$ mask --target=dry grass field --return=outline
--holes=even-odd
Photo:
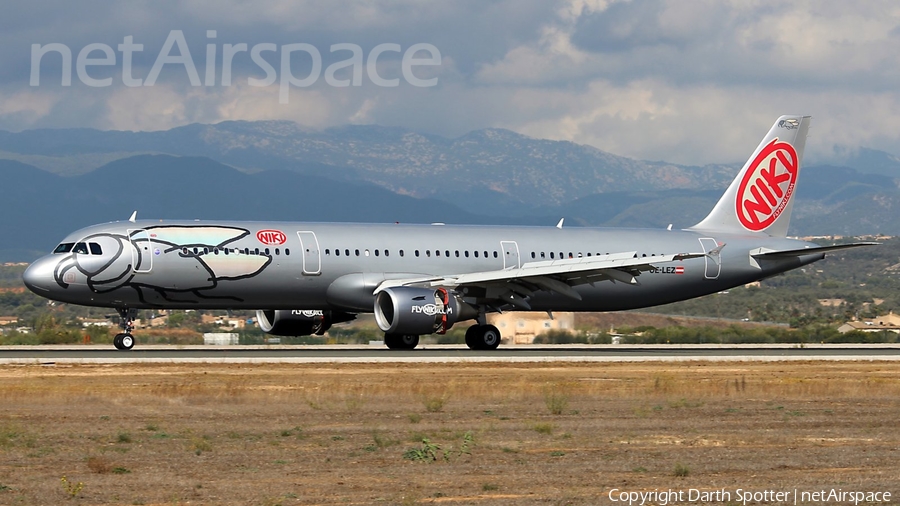
[[[699,362],[691,363],[505,364],[150,365],[0,366],[0,504],[133,504],[138,505],[215,504],[610,504],[608,490],[700,489],[789,490],[880,490],[900,494],[900,364],[884,362],[796,362],[782,363]]]

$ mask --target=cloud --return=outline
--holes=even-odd
[[[866,146],[900,153],[900,113],[900,5],[884,0],[854,4],[833,0],[785,3],[773,0],[680,2],[673,0],[534,0],[466,1],[426,4],[413,0],[378,2],[273,1],[261,5],[235,0],[112,4],[91,0],[75,4],[59,0],[35,6],[23,4],[0,15],[0,129],[83,126],[122,129],[163,129],[188,123],[243,119],[288,119],[314,129],[352,123],[372,123],[405,127],[452,137],[484,127],[504,127],[529,135],[584,143],[621,155],[694,164],[742,161],[777,116],[789,112],[815,116],[808,153]],[[215,44],[217,77],[221,75],[223,44],[310,43],[322,53],[324,67],[346,56],[329,52],[334,43],[357,43],[366,54],[381,43],[398,43],[404,49],[419,41],[435,45],[442,55],[441,67],[417,69],[440,80],[434,88],[418,88],[404,83],[395,88],[379,87],[366,79],[361,87],[329,87],[322,78],[310,88],[291,89],[288,104],[279,103],[277,86],[249,87],[246,79],[266,76],[245,51],[234,57],[232,86],[192,86],[183,68],[166,65],[155,87],[124,87],[120,51],[114,68],[92,67],[92,77],[113,77],[113,86],[95,89],[79,83],[73,68],[73,86],[60,86],[60,60],[51,54],[42,65],[40,87],[29,86],[31,44],[63,43],[72,48],[74,60],[85,45],[99,41],[115,49],[129,35],[145,49],[134,55],[134,76],[146,77],[171,30],[183,32],[201,80],[204,76],[207,44]],[[387,53],[378,62],[378,72],[390,77],[401,76],[401,54]],[[309,62],[295,54],[296,75],[309,71]],[[262,53],[278,69],[279,53]]]

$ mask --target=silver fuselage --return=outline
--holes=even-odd
[[[717,251],[718,255],[654,264],[654,270],[637,275],[637,285],[608,280],[574,286],[581,300],[547,291],[536,292],[529,302],[534,311],[608,311],[649,307],[713,293],[790,270],[823,258],[823,253],[756,261],[750,253],[759,249],[792,250],[816,245],[801,241],[774,237],[761,233],[729,234],[681,230],[432,225],[260,222],[136,221],[96,225],[76,231],[63,240],[60,252],[41,257],[28,268],[23,278],[31,290],[49,299],[83,305],[122,308],[217,309],[314,309],[362,312],[373,311],[374,291],[384,280],[453,275],[513,268],[531,262],[628,252],[650,257],[668,254]]]

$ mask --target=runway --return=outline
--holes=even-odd
[[[180,363],[441,363],[460,362],[630,362],[694,361],[900,361],[900,345],[793,344],[783,345],[583,345],[505,346],[493,351],[473,351],[461,345],[425,345],[410,351],[389,350],[380,345],[270,346],[203,346],[137,345],[132,351],[119,351],[108,345],[52,346],[8,346],[0,348],[0,364],[73,364]]]

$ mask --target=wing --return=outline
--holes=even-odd
[[[528,297],[539,291],[549,291],[578,300],[582,297],[573,287],[602,281],[619,282],[634,285],[639,285],[637,278],[642,272],[654,269],[654,264],[676,261],[705,256],[705,253],[686,253],[645,257],[638,257],[635,251],[605,255],[525,263],[521,267],[454,275],[388,280],[380,284],[375,293],[391,287],[402,286],[444,287],[463,290],[466,295],[494,303],[498,306],[509,304],[519,309],[529,310]]]

